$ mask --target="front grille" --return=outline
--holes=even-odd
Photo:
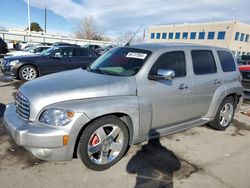
[[[30,115],[30,105],[28,100],[22,93],[18,91],[16,95],[16,99],[15,103],[16,107],[16,113],[21,117],[26,120],[28,120]]]

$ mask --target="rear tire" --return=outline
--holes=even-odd
[[[88,126],[83,132],[80,139],[77,150],[78,158],[80,158],[87,168],[98,171],[102,171],[107,169],[119,161],[124,155],[126,151],[128,146],[129,136],[128,130],[126,124],[118,118],[111,116],[106,116],[108,117],[103,117],[94,121],[90,124]]]
[[[19,78],[22,80],[27,81],[35,79],[38,75],[38,71],[37,70],[34,66],[30,65],[26,65],[22,67],[21,67],[18,73]]]
[[[219,107],[216,115],[214,120],[208,123],[208,125],[215,129],[220,130],[224,130],[228,128],[233,119],[235,113],[236,105],[234,98],[230,96],[231,97],[226,97],[222,102]]]

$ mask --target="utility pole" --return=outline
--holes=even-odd
[[[30,31],[31,27],[30,29],[30,1],[29,0],[27,1],[28,11],[28,26],[29,30],[28,31],[28,35],[30,36],[31,29]]]
[[[44,30],[46,34],[47,24],[47,7],[45,7],[45,18],[44,16],[45,20],[45,30]]]

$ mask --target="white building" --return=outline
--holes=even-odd
[[[250,55],[250,25],[237,21],[223,21],[225,22],[220,22],[198,23],[190,24],[186,23],[184,24],[162,25],[153,26],[149,27],[148,32],[148,42],[160,42],[189,43],[200,44],[211,45],[228,48],[232,50],[238,58],[241,55]]]

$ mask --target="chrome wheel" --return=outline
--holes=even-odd
[[[122,131],[118,126],[110,124],[108,124],[102,126],[95,131],[91,136],[88,142],[88,145],[87,150],[89,158],[93,163],[98,164],[105,164],[109,163],[115,159],[120,153],[123,147],[124,143],[124,135]]]
[[[233,104],[230,103],[226,103],[222,108],[220,112],[219,119],[220,125],[223,127],[227,127],[230,123],[233,117],[234,111],[234,109]]]
[[[24,78],[26,80],[32,80],[37,77],[37,73],[35,69],[32,67],[24,67],[22,70],[21,74],[22,78]]]

